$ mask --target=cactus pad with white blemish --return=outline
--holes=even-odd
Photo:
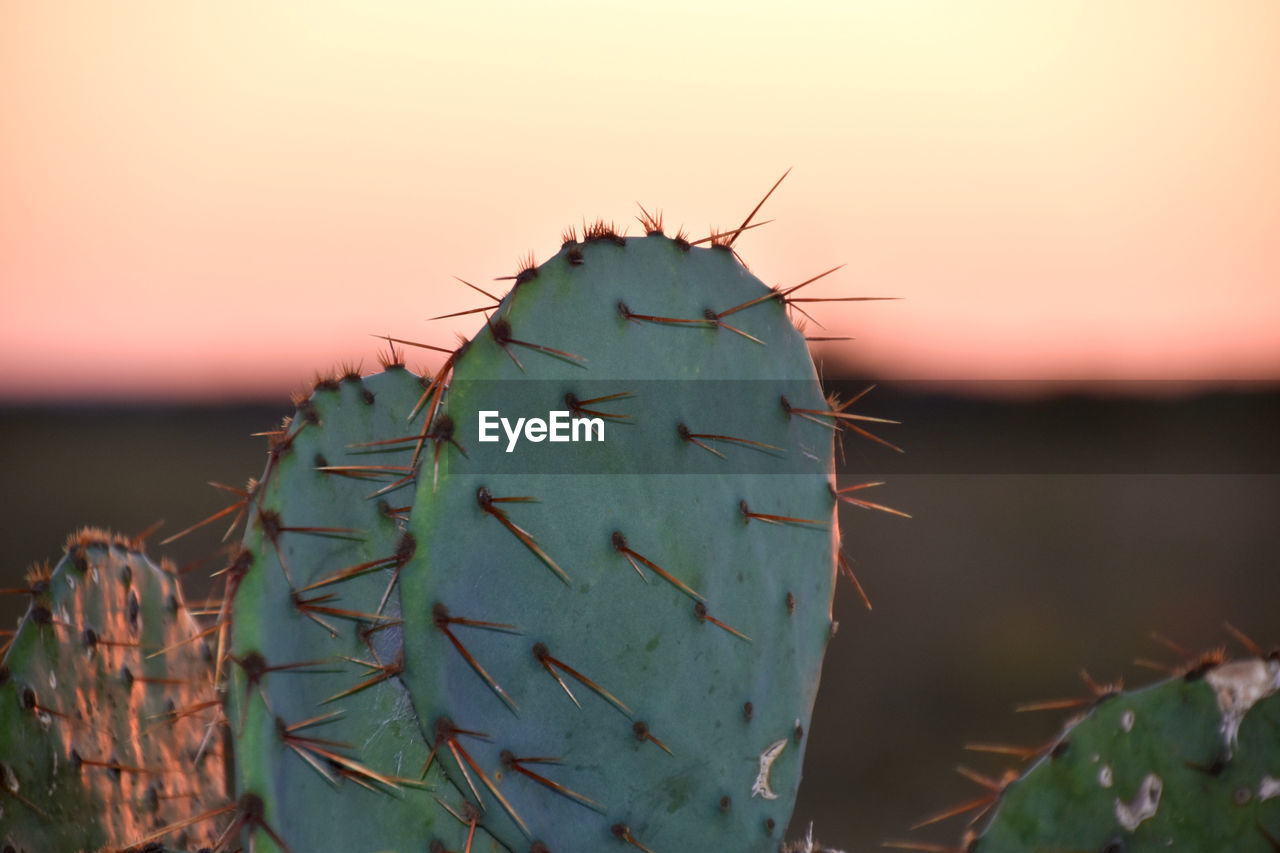
[[[967,848],[972,853],[1016,853],[1020,851],[1075,850],[1114,853],[1157,853],[1170,850],[1229,851],[1236,853],[1273,853],[1280,846],[1280,661],[1276,657],[1219,664],[1139,690],[1105,695],[1083,718],[1068,727],[1053,748],[1034,766],[1004,790],[992,816]]]
[[[793,806],[823,652],[829,636],[838,544],[833,487],[833,418],[824,397],[806,343],[787,317],[787,306],[722,247],[699,248],[658,235],[624,240],[610,235],[566,244],[554,258],[521,274],[516,286],[453,364],[453,379],[441,405],[453,432],[420,480],[411,526],[419,547],[399,581],[405,632],[405,678],[439,762],[458,786],[483,805],[483,825],[512,849],[523,850],[536,840],[557,853],[614,849],[776,851]],[[543,418],[558,410],[603,420],[605,441],[519,444],[479,442],[479,412]]]

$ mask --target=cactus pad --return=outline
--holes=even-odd
[[[1136,691],[1104,695],[1086,716],[1068,727],[1047,755],[1004,790],[989,822],[966,847],[973,853],[1003,853],[1007,851],[1071,850],[1134,853],[1180,850],[1274,853],[1280,846],[1280,658],[1272,657],[1195,668],[1186,675]]]
[[[405,680],[434,750],[434,759],[483,810],[483,825],[512,850],[776,851],[793,806],[822,655],[829,636],[838,539],[833,488],[833,433],[837,423],[820,388],[804,339],[789,321],[784,299],[749,273],[725,247],[700,248],[656,234],[630,239],[598,234],[525,271],[477,336],[452,359],[453,376],[437,422],[431,475],[420,476],[411,525],[418,547],[400,580],[405,642]],[[481,411],[514,420],[557,412],[604,421],[604,441],[555,443],[528,438],[508,453],[509,441],[480,442]]]
[[[52,572],[36,571],[27,578],[32,603],[0,667],[0,841],[6,850],[49,853],[122,848],[193,815],[215,812],[226,805],[219,703],[214,693],[212,653],[184,604],[175,577],[153,563],[129,540],[87,529],[69,538],[65,555]],[[173,833],[180,845],[211,846],[216,833],[210,821]]]
[[[237,756],[237,790],[241,797],[256,797],[244,830],[256,850],[345,851],[352,853],[423,850],[435,839],[449,850],[463,850],[470,829],[465,806],[437,768],[424,782],[419,779],[429,753],[406,692],[396,677],[402,665],[397,597],[389,594],[392,583],[416,545],[405,529],[413,494],[412,441],[368,444],[412,431],[407,418],[423,389],[418,376],[399,366],[363,379],[353,372],[340,380],[323,380],[272,442],[267,471],[252,499],[243,553],[233,567],[231,724]],[[475,838],[471,849],[477,853],[491,849]]]

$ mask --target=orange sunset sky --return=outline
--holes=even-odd
[[[844,261],[849,266],[813,287],[814,295],[891,295],[904,301],[818,306],[829,334],[856,335],[840,356],[864,375],[892,378],[1280,378],[1280,4],[1270,0],[845,0],[841,2],[429,2],[0,0],[0,400],[279,396],[342,359],[375,365],[376,332],[447,344],[480,323],[425,319],[480,304],[453,276],[481,284],[515,272],[521,255],[551,256],[565,227],[600,215],[638,231],[636,201],[698,235],[737,224],[786,167],[795,167],[761,214],[778,221],[742,236],[736,248],[765,283],[789,285]]]

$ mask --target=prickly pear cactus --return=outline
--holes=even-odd
[[[784,298],[752,276],[726,247],[700,248],[658,234],[626,240],[599,229],[585,242],[571,240],[547,263],[526,269],[475,338],[452,358],[453,379],[441,402],[410,522],[417,546],[399,579],[405,640],[404,677],[439,766],[483,810],[481,824],[511,850],[777,851],[793,806],[822,655],[832,629],[831,606],[838,548],[832,438],[839,419],[825,400],[803,337],[789,321]],[[513,441],[498,419],[544,418]]]
[[[226,806],[220,703],[214,692],[212,652],[184,605],[175,577],[154,564],[129,540],[86,529],[68,539],[65,556],[52,571],[36,570],[27,577],[31,604],[0,667],[0,842],[6,851],[53,853],[122,848],[148,838],[158,827],[176,824],[192,815],[215,812]],[[193,848],[212,845],[216,832],[207,822],[174,832],[170,840]]]
[[[417,545],[406,527],[414,493],[413,441],[394,441],[413,430],[407,418],[424,389],[417,375],[397,365],[363,380],[356,372],[318,383],[313,394],[272,441],[267,470],[251,500],[244,549],[233,565],[230,722],[235,744],[239,823],[246,843],[257,851],[425,851],[435,841],[448,850],[463,850],[472,827],[467,807],[437,768],[422,779],[429,751],[408,696],[397,678],[403,666],[398,598],[392,586]],[[481,834],[468,848],[476,853],[493,849]]]
[[[1048,753],[1026,774],[1006,787],[989,822],[965,847],[972,853],[1002,853],[1006,851],[1076,850],[1133,853],[1178,850],[1273,853],[1280,845],[1280,660],[1275,656],[1194,669],[1186,675],[1137,691],[1105,695],[1084,718],[1069,726]]]

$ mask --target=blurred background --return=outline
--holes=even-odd
[[[1099,3],[894,0],[833,3],[651,2],[629,9],[599,3],[223,2],[0,3],[0,488],[9,521],[0,529],[0,586],[10,585],[32,561],[58,555],[63,537],[81,523],[137,532],[164,518],[163,538],[224,505],[207,480],[239,485],[263,468],[261,432],[289,411],[288,393],[339,361],[375,363],[378,333],[447,345],[477,323],[426,318],[480,305],[454,275],[493,290],[530,249],[540,261],[555,253],[562,229],[600,216],[639,234],[637,201],[696,236],[737,225],[787,167],[794,168],[736,249],[766,284],[789,285],[843,262],[848,266],[810,287],[816,296],[896,296],[902,301],[811,305],[826,334],[855,337],[818,351],[824,375],[847,394],[876,382],[861,411],[904,421],[882,431],[905,455],[850,437],[841,484],[884,479],[874,498],[915,517],[846,511],[843,531],[874,610],[843,588],[792,835],[814,820],[817,836],[848,850],[871,850],[931,813],[983,793],[952,770],[959,763],[996,776],[1003,763],[961,749],[966,742],[1044,743],[1058,716],[1013,714],[1017,701],[1086,694],[1077,672],[1136,683],[1156,676],[1134,658],[1177,659],[1148,635],[1157,630],[1193,650],[1228,642],[1223,621],[1272,646],[1280,591],[1280,157],[1280,60],[1274,50],[1280,7],[1266,0]],[[204,531],[167,548],[199,594],[219,532]],[[958,821],[915,838],[953,841]],[[21,602],[4,600],[0,618],[11,626]]]

